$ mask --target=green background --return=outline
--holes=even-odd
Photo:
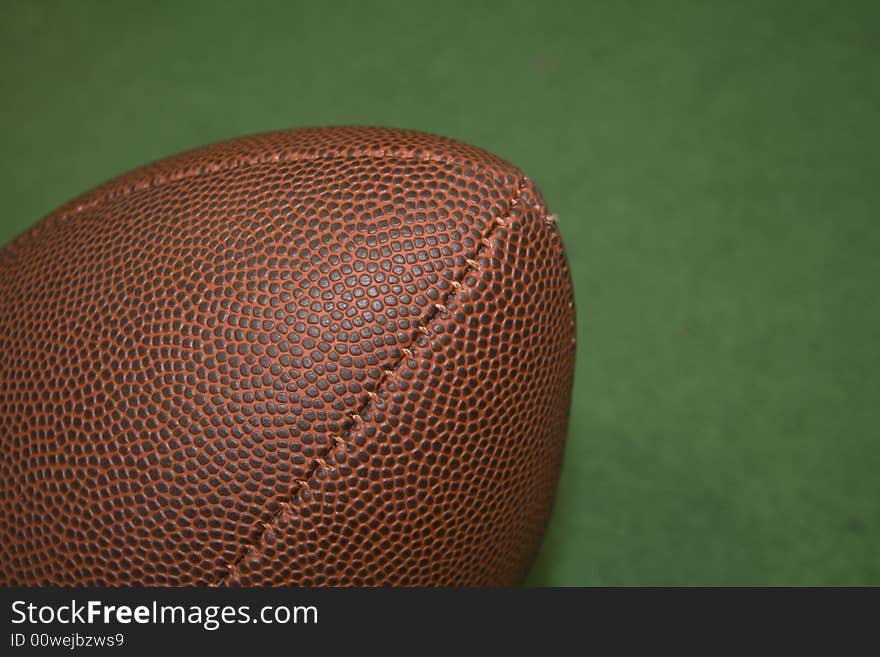
[[[570,257],[577,294],[579,353],[566,463],[553,520],[529,582],[535,585],[880,584],[880,302],[880,166],[880,5],[875,2],[457,2],[399,3],[3,2],[0,11],[0,197],[0,242],[5,242],[60,204],[109,177],[164,155],[241,134],[305,125],[378,124],[432,131],[481,146],[514,162],[539,183],[556,214]]]

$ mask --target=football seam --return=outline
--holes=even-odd
[[[487,174],[492,173],[491,169],[472,162],[459,160],[452,156],[434,155],[430,153],[419,154],[415,151],[390,152],[380,149],[369,149],[348,153],[319,153],[313,154],[295,153],[288,155],[281,153],[253,157],[245,161],[234,162],[227,165],[219,164],[213,167],[192,170],[186,165],[182,165],[181,169],[165,174],[158,173],[144,181],[137,183],[129,183],[116,190],[109,190],[92,200],[86,200],[55,216],[55,220],[65,220],[84,211],[98,206],[107,201],[125,199],[138,192],[156,189],[182,181],[266,165],[320,161],[372,158],[386,160],[392,160],[434,162],[450,165],[470,166],[476,173]],[[153,164],[144,166],[161,166],[161,160]],[[499,164],[498,174],[509,173],[503,171]],[[113,185],[112,179],[103,185]],[[515,169],[512,165],[508,165],[511,169]]]
[[[520,173],[513,195],[500,215],[490,221],[490,228],[480,239],[480,245],[471,257],[466,258],[463,272],[457,280],[448,280],[451,289],[443,298],[441,303],[435,303],[423,322],[413,330],[409,346],[400,348],[401,356],[392,366],[385,370],[382,376],[357,410],[349,414],[347,429],[339,434],[330,434],[329,446],[314,459],[315,467],[301,479],[295,481],[287,496],[288,501],[281,502],[279,508],[268,521],[258,523],[262,528],[255,539],[243,544],[243,551],[224,567],[227,572],[211,586],[228,586],[229,580],[239,578],[239,566],[248,556],[258,557],[261,552],[260,548],[268,534],[274,531],[274,525],[286,515],[294,516],[290,503],[297,495],[309,490],[309,482],[320,472],[330,467],[325,460],[334,448],[341,448],[349,444],[348,440],[363,421],[362,414],[369,409],[376,395],[376,391],[381,390],[406,359],[415,357],[410,348],[416,345],[420,337],[431,338],[433,334],[428,327],[438,316],[449,315],[449,305],[464,288],[464,282],[471,276],[483,270],[478,261],[488,249],[492,248],[491,240],[498,228],[506,226],[518,206],[529,179]]]
[[[70,220],[87,210],[93,209],[108,201],[124,200],[139,192],[153,190],[184,181],[203,178],[217,174],[275,164],[372,158],[384,160],[417,161],[469,167],[476,173],[490,176],[505,177],[515,174],[524,177],[513,165],[499,160],[496,169],[464,159],[458,159],[452,154],[422,152],[417,149],[395,152],[391,149],[365,149],[347,153],[342,152],[320,153],[278,153],[254,156],[249,159],[195,170],[183,162],[178,169],[166,174],[157,173],[142,182],[122,184],[121,189],[109,189],[93,199],[89,199],[90,195],[98,193],[101,188],[114,185],[115,178],[101,184],[93,190],[65,204],[39,222],[0,247],[0,261],[5,263],[14,260],[16,247],[41,234],[57,223]],[[143,166],[161,166],[164,159]],[[77,203],[78,198],[84,198],[82,202]]]

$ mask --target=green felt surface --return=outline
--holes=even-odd
[[[240,134],[306,125],[377,124],[427,130],[477,144],[516,163],[539,183],[556,214],[570,256],[577,295],[579,351],[567,457],[555,512],[530,585],[645,584],[880,584],[880,212],[880,48],[880,5],[875,2],[446,2],[389,3],[3,2],[0,6],[0,198],[0,244],[66,200],[107,178],[167,154]]]

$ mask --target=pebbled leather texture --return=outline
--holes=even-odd
[[[558,232],[535,185],[511,165],[477,148],[422,133],[376,128],[323,128],[279,132],[225,142],[169,158],[113,180],[59,209],[0,252],[0,583],[7,585],[514,585],[524,580],[552,507],[563,451],[574,366],[574,314],[571,278]]]

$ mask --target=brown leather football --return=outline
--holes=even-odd
[[[392,129],[334,128],[279,132],[234,140],[171,157],[111,181],[59,209],[0,251],[0,584],[13,585],[512,585],[522,582],[532,562],[550,512],[563,453],[574,364],[574,311],[571,279],[557,228],[533,182],[493,154],[444,138]]]

